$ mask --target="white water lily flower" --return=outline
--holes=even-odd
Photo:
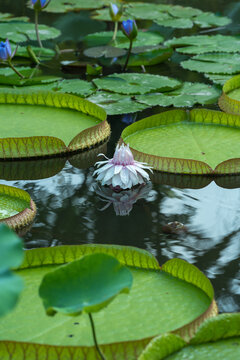
[[[121,146],[117,145],[114,155],[112,159],[108,159],[104,154],[98,154],[104,156],[107,160],[97,162],[96,164],[98,168],[93,175],[97,175],[97,180],[101,182],[103,185],[107,185],[116,188],[125,189],[129,189],[136,185],[146,183],[144,182],[149,181],[149,175],[144,169],[150,170],[152,173],[151,167],[145,163],[139,162],[134,160],[133,155],[128,145],[121,144]]]

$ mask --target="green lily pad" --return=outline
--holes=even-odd
[[[19,229],[31,224],[36,214],[36,207],[33,201],[30,196],[26,191],[13,187],[5,185],[0,185],[0,222],[3,222],[13,229]],[[17,265],[11,265],[14,266],[19,266]]]
[[[175,48],[178,52],[186,54],[202,54],[212,52],[230,52],[234,53],[239,51],[240,43],[240,36],[215,35],[195,35],[191,36],[186,36],[178,38],[174,38],[163,43],[167,46],[171,46]]]
[[[55,51],[51,49],[47,48],[43,48],[32,46],[31,45],[31,49],[36,55],[40,54],[41,60],[46,60],[50,59],[55,56]],[[28,58],[30,57],[27,47],[23,46],[18,46],[17,51],[14,57],[13,62],[19,57]],[[13,50],[16,46],[16,44],[11,45]]]
[[[49,75],[42,75],[41,71],[37,69],[33,69],[29,67],[18,67],[17,69],[25,78],[23,79],[18,76],[12,69],[7,67],[7,68],[3,67],[5,68],[0,68],[0,84],[6,85],[25,86],[38,84],[42,84],[51,83],[56,81],[60,79],[60,77]]]
[[[128,67],[135,66],[152,66],[160,63],[163,62],[172,56],[173,52],[172,48],[164,48],[160,46],[159,47],[143,51],[136,54],[132,53],[129,59],[128,63]],[[126,60],[126,56],[123,57],[117,60],[117,64],[124,65]],[[139,49],[138,52],[141,48],[136,48],[134,49]]]
[[[231,23],[231,19],[230,19],[227,17],[216,15],[213,13],[209,12],[205,12],[196,16],[194,19],[195,24],[199,25],[202,28],[204,28],[212,26],[218,26],[220,27],[225,26]]]
[[[84,44],[88,47],[100,46],[109,44],[115,47],[129,49],[129,39],[124,35],[122,31],[117,32],[116,42],[110,43],[112,39],[113,35],[113,31],[103,31],[105,32],[100,32],[92,34],[87,35],[84,39]],[[133,47],[138,47],[143,45],[148,46],[155,46],[163,42],[164,38],[160,34],[156,32],[144,31],[139,31],[137,37],[133,42]]]
[[[218,74],[211,74],[205,73],[204,76],[208,79],[212,81],[214,83],[218,85],[219,85],[223,86],[227,80],[231,79],[232,75]]]
[[[9,13],[0,13],[0,21],[3,22],[20,21],[24,22],[28,22],[29,20],[29,18],[27,17],[21,16],[23,17],[16,17],[13,15]]]
[[[186,69],[193,71],[201,72],[205,73],[224,74],[234,74],[240,72],[240,54],[218,53],[203,54],[195,56],[188,60],[181,62],[181,66]]]
[[[63,0],[51,0],[50,4],[43,10],[47,12],[60,13],[71,11],[78,11],[84,9],[86,10],[91,9],[97,9],[109,4],[110,1],[106,0],[87,0],[89,1],[81,0],[73,0],[69,1]]]
[[[216,314],[216,308],[213,299],[213,291],[210,281],[195,267],[182,260],[175,259],[167,262],[160,268],[155,258],[149,253],[143,250],[130,247],[99,245],[92,245],[65,246],[37,249],[26,251],[25,260],[17,273],[21,275],[25,282],[25,288],[18,307],[0,323],[0,338],[5,340],[0,341],[0,351],[6,360],[13,356],[18,357],[24,346],[25,352],[25,360],[36,360],[39,355],[44,358],[51,344],[51,353],[53,358],[58,354],[58,359],[69,359],[73,356],[80,358],[87,355],[89,359],[94,359],[95,353],[87,314],[82,314],[81,318],[73,318],[59,314],[53,318],[46,316],[41,300],[38,296],[38,288],[44,275],[55,270],[58,265],[81,259],[84,255],[100,253],[113,256],[122,264],[126,266],[131,270],[133,277],[133,286],[128,296],[120,295],[105,308],[94,315],[94,319],[98,336],[98,340],[103,352],[108,359],[114,359],[117,352],[119,359],[135,360],[152,337],[166,331],[175,331],[179,334],[191,335],[196,325],[208,317]],[[37,344],[38,352],[32,353],[33,343]],[[15,344],[14,348],[7,346],[12,340]],[[138,320],[141,313],[141,321]]]
[[[139,111],[141,111],[149,107],[149,105],[139,103],[131,99],[130,95],[125,95],[113,93],[102,91],[97,91],[97,92],[89,97],[88,98],[89,101],[94,103],[104,108],[108,115],[112,115],[132,113]]]
[[[88,313],[97,312],[101,310],[111,302],[119,293],[128,293],[132,285],[133,278],[129,269],[121,264],[116,258],[106,254],[97,253],[95,254],[87,255],[80,259],[70,263],[46,274],[41,283],[39,290],[39,294],[42,299],[47,315],[53,315],[58,312],[68,315],[79,315],[83,313]]]
[[[22,262],[24,254],[23,253],[22,242],[20,238],[4,224],[0,224],[0,299],[1,297],[0,306],[0,317],[4,315],[14,308],[18,300],[19,295],[23,288],[23,283],[20,277],[12,273],[10,269],[13,267],[19,266]]]
[[[194,109],[189,112],[182,110],[174,110],[154,115],[132,124],[123,130],[121,137],[121,141],[129,144],[135,159],[146,162],[156,170],[165,171],[173,173],[194,174],[202,175],[209,174],[215,175],[224,174],[234,174],[240,172],[240,152],[239,148],[240,130],[240,120],[238,116],[231,115],[216,111],[204,109]]]
[[[122,56],[126,54],[126,50],[117,48],[112,46],[108,46],[108,45],[106,46],[100,46],[94,47],[84,50],[84,55],[88,57],[97,58],[103,57],[104,56],[106,58],[112,58]]]
[[[220,90],[210,85],[205,84],[201,83],[195,83],[185,82],[181,87],[169,92],[163,93],[152,93],[143,95],[139,95],[135,96],[135,100],[141,103],[146,104],[150,106],[170,106],[172,105],[176,107],[191,107],[195,104],[210,104],[216,102],[220,94]]]
[[[0,26],[0,39],[4,40],[7,38],[14,43],[23,42],[27,41],[28,39],[33,40],[37,40],[35,29],[35,24],[30,23],[18,22],[15,22],[11,23],[1,23]],[[39,25],[39,33],[41,40],[45,40],[57,38],[61,33],[58,29],[44,25]]]
[[[199,328],[193,338],[188,343],[178,336],[173,334],[164,334],[152,340],[152,341],[143,352],[139,358],[139,360],[161,360],[165,359],[172,360],[180,360],[185,359],[200,360],[204,359],[208,360],[212,359],[221,360],[234,360],[240,357],[240,313],[231,314],[222,314],[214,318],[206,320]]]
[[[124,73],[120,74],[113,74],[106,77],[93,80],[94,84],[100,89],[114,92],[122,94],[144,94],[156,90],[166,91],[171,90],[180,86],[181,85],[180,81],[163,76],[149,74],[135,73]]]
[[[235,114],[239,115],[240,113],[240,75],[236,75],[230,79],[225,83],[223,87],[223,91],[222,95],[219,100],[219,105],[222,110],[226,112],[231,114]]]
[[[33,92],[15,93],[13,89],[12,92],[5,93],[0,91],[0,108],[2,117],[0,122],[1,136],[0,142],[1,146],[0,157],[4,159],[46,156],[50,156],[78,150],[86,149],[101,142],[109,136],[110,132],[110,128],[106,120],[106,114],[104,110],[96,105],[88,101],[74,95],[49,92],[43,92],[31,93]],[[6,126],[6,118],[11,119]],[[34,122],[32,113],[34,112]]]

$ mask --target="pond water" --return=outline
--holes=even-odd
[[[40,247],[73,244],[95,243],[129,245],[146,249],[155,255],[161,264],[174,257],[182,258],[195,265],[209,277],[214,287],[220,312],[240,311],[240,269],[239,265],[240,247],[240,177],[235,176],[220,178],[215,181],[209,178],[174,176],[159,174],[154,175],[151,183],[139,190],[115,195],[97,186],[93,176],[93,165],[96,160],[96,153],[105,151],[102,147],[90,153],[83,153],[70,158],[18,163],[0,163],[1,183],[15,186],[27,190],[36,203],[38,210],[34,224],[24,237],[26,249]],[[79,14],[57,15],[44,13],[40,22],[58,27],[62,30],[61,48],[70,48],[88,32],[103,30],[100,24],[94,22],[92,30],[88,25],[87,11]],[[240,5],[238,1],[201,0],[192,2],[186,1],[164,1],[168,3],[194,6],[206,11],[220,12],[234,20],[239,18]],[[179,56],[175,56],[173,63],[164,63],[150,68],[149,72],[170,76],[190,81],[207,81],[202,75],[182,70],[178,65]],[[108,118],[113,132],[107,146],[107,154],[111,157],[122,130],[126,125],[124,116],[113,116]],[[1,0],[1,11],[33,17],[33,13],[24,7],[25,1],[14,2],[7,0]],[[185,231],[174,234],[165,233],[164,225],[174,221],[182,222],[186,227]],[[195,33],[197,29],[184,30],[161,29],[165,38]],[[233,20],[233,24],[217,32],[236,35],[239,29],[239,24]],[[75,78],[84,78],[84,69],[73,74],[65,73],[61,76]],[[138,120],[154,112],[149,111],[136,114]],[[57,67],[60,75],[60,67],[58,63],[53,65],[55,75]],[[37,180],[22,180],[28,176]],[[154,109],[155,113],[166,109]],[[74,58],[72,53],[68,59]],[[210,108],[217,108],[216,104]]]

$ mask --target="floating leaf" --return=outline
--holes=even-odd
[[[143,352],[139,358],[139,360],[160,360],[169,359],[173,360],[190,359],[198,360],[205,359],[214,359],[218,360],[231,359],[237,359],[240,355],[240,313],[231,314],[222,314],[214,318],[206,320],[199,328],[193,338],[188,343],[178,336],[173,334],[165,334],[153,339]]]
[[[0,299],[1,297],[0,306],[0,317],[4,315],[11,310],[15,306],[18,299],[19,295],[23,288],[23,283],[21,279],[17,276],[12,273],[10,269],[13,267],[19,266],[22,262],[23,258],[23,253],[22,242],[20,238],[12,231],[5,225],[0,224]]]
[[[144,94],[156,90],[167,91],[178,87],[181,85],[180,81],[163,76],[149,74],[133,73],[124,73],[122,74],[113,74],[106,77],[93,80],[94,84],[100,89],[115,92],[122,94]]]
[[[14,43],[23,42],[27,41],[28,39],[33,40],[37,40],[36,35],[35,29],[35,25],[30,23],[12,22],[14,23],[0,23],[0,38],[4,40],[7,38]],[[44,25],[39,25],[39,33],[41,40],[53,39],[58,37],[61,33],[58,29]]]
[[[5,68],[0,68],[0,84],[10,85],[21,86],[25,86],[37,84],[44,84],[54,82],[60,79],[60,78],[55,76],[49,75],[42,75],[41,71],[37,69],[33,69],[29,67],[18,67],[17,70],[26,78],[22,79],[12,70],[13,69],[7,67],[7,68],[3,67]]]
[[[169,92],[163,93],[154,93],[142,95],[135,96],[136,101],[146,104],[150,106],[170,106],[172,105],[176,107],[191,107],[195,104],[210,104],[216,102],[220,94],[220,90],[210,85],[205,84],[201,83],[195,83],[185,82],[181,87]]]
[[[212,26],[218,26],[220,27],[225,26],[231,23],[231,19],[230,18],[217,15],[216,15],[210,12],[204,12],[194,18],[194,22],[202,28],[204,28]]]
[[[224,84],[227,80],[231,79],[232,76],[231,75],[217,74],[211,74],[205,73],[204,76],[213,82],[219,85],[224,85]]]
[[[140,65],[148,66],[152,66],[160,63],[163,62],[172,56],[173,52],[172,48],[166,48],[158,47],[151,50],[140,52],[137,54],[132,53],[130,57],[128,62],[128,66],[142,66]],[[123,66],[126,60],[126,56],[116,61]]]
[[[174,38],[165,42],[165,45],[174,47],[178,52],[188,54],[200,54],[212,52],[238,52],[240,45],[240,36],[214,35],[194,35],[192,36],[186,36],[178,38]]]
[[[112,58],[122,56],[126,54],[126,50],[117,48],[112,46],[97,46],[99,47],[94,47],[84,50],[84,55],[90,57],[95,58],[99,58],[104,56],[106,58]]]
[[[119,94],[102,91],[99,91],[92,95],[93,96],[88,97],[88,100],[104,108],[108,115],[112,115],[123,114],[132,113],[146,109],[149,105],[142,104],[138,103],[137,102],[132,100],[130,96],[126,95]]]
[[[210,281],[195,267],[182,260],[171,260],[164,264],[165,269],[161,270],[155,258],[149,253],[143,250],[130,247],[99,245],[63,246],[30,250],[26,252],[24,263],[19,270],[26,284],[19,306],[0,323],[0,336],[6,340],[0,342],[0,350],[5,359],[9,360],[10,356],[16,357],[25,348],[26,360],[36,360],[39,355],[44,359],[50,347],[52,357],[60,359],[75,357],[80,358],[87,357],[95,359],[96,355],[92,343],[88,317],[85,313],[78,319],[59,314],[53,318],[49,318],[45,313],[38,295],[38,288],[43,276],[61,264],[80,259],[85,255],[99,253],[107,254],[115,257],[122,264],[130,268],[133,276],[133,285],[129,295],[116,297],[108,307],[95,314],[94,319],[97,329],[102,329],[98,334],[98,341],[103,352],[109,360],[113,360],[117,353],[119,359],[135,360],[153,336],[168,331],[175,331],[186,336],[191,336],[196,326],[202,322],[205,318],[216,314],[216,307],[212,297],[213,291]],[[37,352],[32,352],[33,346],[37,346]],[[14,340],[14,348],[8,347]],[[18,332],[14,325],[18,323]],[[141,321],[138,320],[141,313]],[[116,324],[113,328],[112,323]],[[35,326],[37,320],[38,326]]]
[[[6,22],[17,21],[28,22],[29,20],[29,18],[27,17],[21,16],[23,17],[13,17],[15,16],[9,13],[0,13],[0,22]]]
[[[36,214],[36,207],[34,203],[31,199],[29,194],[23,190],[13,187],[4,185],[0,185],[0,222],[4,222],[10,227],[14,229],[19,229],[29,225],[33,220]],[[19,266],[17,264],[10,266]]]
[[[165,171],[173,173],[194,174],[209,174],[213,175],[220,174],[232,174],[240,172],[240,152],[239,147],[240,125],[240,120],[238,116],[227,114],[217,111],[202,109],[196,109],[189,112],[182,110],[174,110],[154,115],[132,124],[123,130],[121,137],[121,141],[129,144],[136,160],[147,162],[150,165],[156,170]]]
[[[232,74],[240,72],[240,54],[218,53],[213,53],[211,54],[204,54],[195,56],[189,60],[181,62],[181,66],[186,69],[193,71],[201,72],[205,73],[224,74]]]
[[[79,96],[85,97],[93,93],[96,89],[92,84],[91,82],[83,81],[85,80],[76,79],[72,79],[66,80],[66,79],[56,83],[57,91],[67,93],[75,94]]]
[[[84,9],[86,10],[91,9],[97,9],[109,4],[110,1],[106,0],[77,0],[65,1],[67,0],[51,0],[51,1],[48,6],[44,9],[44,11],[58,13],[66,12],[71,11],[78,11]]]
[[[154,20],[155,23],[161,26],[186,29],[194,27],[193,26],[193,22],[188,18],[172,18],[174,17],[162,18],[161,17],[159,18]]]
[[[109,136],[110,130],[108,123],[106,121],[106,114],[103,109],[79,97],[67,94],[60,94],[51,92],[25,93],[20,94],[13,92],[5,93],[0,91],[0,101],[1,117],[0,126],[2,138],[0,140],[1,147],[0,158],[8,158],[31,157],[61,154],[71,151],[88,148],[104,140]],[[5,118],[10,120],[7,127]],[[34,122],[33,119],[33,111],[34,113]]]
[[[58,312],[68,315],[79,315],[83,312],[86,313],[97,312],[102,309],[107,305],[120,293],[128,293],[132,285],[133,278],[129,269],[121,264],[117,259],[106,254],[96,253],[97,254],[87,255],[79,260],[77,260],[46,274],[41,283],[39,290],[39,294],[42,299],[47,315],[53,315]]]
[[[109,45],[120,48],[129,48],[129,39],[124,35],[122,31],[118,31],[117,34],[116,41],[112,43],[111,42],[113,35],[113,31],[103,31],[105,32],[100,32],[88,35],[84,38],[84,42],[87,47],[92,47],[96,46]],[[148,46],[155,46],[163,42],[164,38],[160,34],[156,32],[144,31],[139,31],[137,38],[133,42],[133,47],[138,47],[143,45]]]
[[[223,93],[219,100],[219,105],[222,110],[226,112],[231,114],[235,114],[239,115],[240,113],[240,75],[238,75],[233,77],[226,82],[223,87]]]

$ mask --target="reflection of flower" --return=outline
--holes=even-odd
[[[51,0],[31,0],[33,6],[35,10],[39,10],[38,11],[43,9],[46,8],[46,7],[49,3]]]
[[[13,52],[12,53],[11,46],[8,39],[5,42],[1,41],[0,44],[0,61],[7,61],[12,59],[12,58],[15,54],[16,50]]]
[[[131,40],[133,40],[137,37],[138,31],[138,29],[135,20],[131,20],[129,19],[125,21],[122,21],[122,30],[126,37],[127,37]]]
[[[102,187],[98,186],[95,190],[98,195],[99,195],[101,200],[108,203],[100,210],[102,211],[108,208],[112,203],[114,208],[116,215],[124,216],[129,215],[132,209],[134,203],[135,203],[140,199],[146,198],[149,196],[149,192],[153,189],[151,183],[148,184],[140,185],[139,186],[129,190],[125,190],[120,192],[116,192],[110,188],[106,187]]]
[[[106,185],[110,186],[114,188],[125,189],[129,189],[138,184],[142,184],[149,180],[149,176],[145,169],[152,171],[150,167],[145,163],[139,162],[134,160],[133,155],[128,145],[121,144],[121,146],[117,145],[114,155],[112,159],[108,159],[104,154],[98,154],[103,156],[108,160],[100,161],[96,163],[97,167],[104,165],[95,171],[93,175],[97,174],[97,180],[101,181],[102,185]]]

